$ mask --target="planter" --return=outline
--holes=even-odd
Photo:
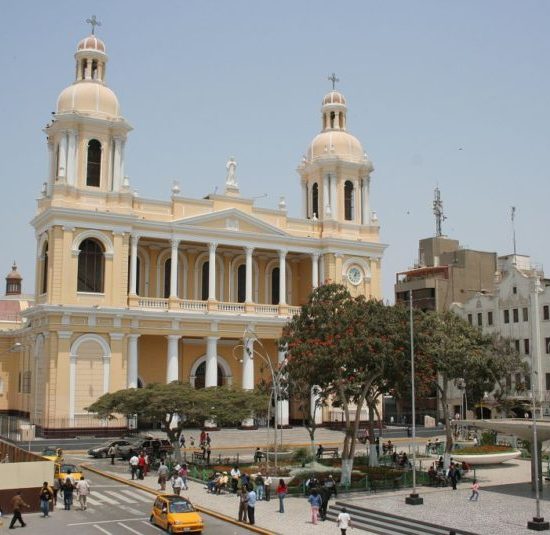
[[[292,451],[279,451],[276,453],[268,450],[267,455],[267,459],[270,461],[274,461],[276,456],[278,461],[283,460],[288,460],[292,459],[294,452]]]
[[[496,464],[502,463],[520,457],[521,453],[518,449],[513,451],[500,453],[491,453],[475,455],[476,454],[452,455],[453,461],[465,462],[471,465]]]

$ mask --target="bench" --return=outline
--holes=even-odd
[[[337,458],[339,455],[339,451],[338,447],[325,447],[327,448],[323,448],[323,450],[319,458],[323,458],[326,454],[327,455],[332,458]]]
[[[204,452],[193,452],[192,457],[192,462],[193,464],[197,464],[204,465],[206,461]]]

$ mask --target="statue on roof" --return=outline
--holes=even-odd
[[[235,157],[230,157],[226,165],[227,172],[226,181],[226,186],[233,187],[238,187],[236,179],[236,171],[237,163],[234,158]]]

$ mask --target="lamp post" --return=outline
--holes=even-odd
[[[418,505],[423,504],[423,498],[420,497],[416,490],[416,431],[415,408],[415,375],[414,352],[414,334],[413,311],[413,299],[412,288],[409,292],[409,310],[410,332],[410,349],[411,371],[411,401],[412,423],[413,460],[412,467],[413,485],[412,493],[406,497],[406,503],[410,505]]]

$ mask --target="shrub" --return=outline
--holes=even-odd
[[[457,449],[452,452],[453,455],[478,455],[500,453],[505,453],[509,452],[516,451],[516,449],[510,446],[485,445],[485,446],[472,447]]]
[[[298,463],[300,463],[303,467],[307,463],[313,461],[314,456],[308,448],[303,447],[295,450],[293,456],[293,460]]]

